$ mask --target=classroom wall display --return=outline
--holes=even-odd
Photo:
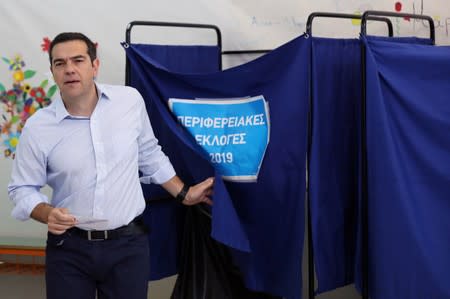
[[[12,205],[7,196],[7,188],[15,147],[19,141],[21,127],[34,112],[48,105],[58,91],[52,79],[47,52],[50,41],[58,33],[64,31],[78,31],[86,34],[98,43],[98,51],[101,64],[98,81],[123,85],[125,76],[125,55],[120,45],[125,38],[126,25],[130,22],[136,20],[213,24],[219,27],[222,33],[223,50],[273,49],[304,33],[307,16],[314,11],[349,13],[361,13],[367,10],[381,10],[431,15],[435,22],[437,44],[450,45],[450,7],[447,0],[374,0],[322,0],[318,1],[286,0],[276,2],[269,0],[202,0],[190,1],[176,0],[156,1],[130,0],[125,2],[101,0],[94,1],[80,0],[75,3],[67,0],[54,1],[48,0],[37,1],[18,0],[14,1],[3,1],[0,5],[0,16],[2,24],[0,28],[0,185],[0,236],[18,236],[30,237],[43,236],[46,229],[43,225],[30,221],[22,223],[11,218],[10,213]],[[137,41],[147,43],[172,44],[215,44],[215,33],[199,30],[193,32],[178,28],[138,28],[132,36]],[[355,20],[318,20],[315,24],[313,34],[333,37],[358,37],[359,22]],[[427,23],[408,19],[393,19],[394,35],[427,35]],[[371,24],[368,32],[384,34],[384,25]],[[232,64],[238,64],[252,58],[242,55]],[[230,67],[224,58],[224,67]]]

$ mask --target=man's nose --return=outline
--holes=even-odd
[[[74,71],[74,67],[72,62],[70,61],[68,61],[65,65],[65,70],[64,68],[65,73],[73,73]]]

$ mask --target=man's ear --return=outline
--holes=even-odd
[[[100,64],[100,62],[98,58],[96,58],[92,63],[94,71],[94,78],[97,77],[98,71]]]

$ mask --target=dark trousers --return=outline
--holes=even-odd
[[[149,251],[147,234],[122,237],[114,240],[90,241],[67,232],[61,235],[48,234],[46,253],[46,279],[47,299],[95,299],[97,294],[97,299],[147,299],[149,268]]]

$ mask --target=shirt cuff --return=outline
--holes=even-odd
[[[144,184],[149,184],[153,183],[158,184],[162,184],[168,181],[176,175],[176,173],[172,165],[168,159],[164,164],[162,164],[158,171],[157,171],[150,176],[143,175],[145,176],[140,177],[140,182]]]
[[[18,220],[25,221],[30,219],[30,217],[31,213],[36,206],[41,203],[48,203],[47,197],[45,195],[41,194],[37,194],[35,195],[26,197],[16,203],[11,213],[12,217],[13,217]]]

